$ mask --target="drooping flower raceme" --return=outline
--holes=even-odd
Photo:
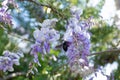
[[[79,9],[75,9],[71,10],[71,12],[73,16],[73,17],[68,20],[68,24],[66,26],[66,32],[64,36],[64,41],[66,41],[70,43],[70,44],[67,51],[66,52],[66,56],[67,54],[69,66],[71,70],[72,71],[76,74],[80,74],[83,78],[84,77],[91,73],[92,71],[93,73],[93,69],[90,67],[89,66],[87,56],[89,55],[90,51],[90,35],[88,31],[88,29],[91,25],[86,21],[82,21],[78,20],[81,18],[79,18],[80,16],[78,12],[82,12],[81,11],[81,10],[79,11]]]
[[[8,9],[8,4],[12,4],[14,7],[18,7],[17,6],[14,0],[4,0],[2,3],[2,7],[0,7],[0,21],[11,25],[12,23],[11,18],[12,18],[10,14],[10,11],[8,10],[9,8]]]
[[[16,65],[20,65],[19,61],[21,57],[25,56],[22,54],[24,53],[18,53],[20,52],[16,53],[13,53],[8,51],[4,51],[3,54],[3,56],[0,56],[0,70],[5,71],[3,72],[8,71],[13,71],[14,70],[13,65],[15,64]]]
[[[89,64],[88,58],[87,58],[90,53],[90,32],[89,34],[88,30],[93,24],[93,22],[91,22],[91,18],[90,18],[86,20],[80,20],[80,15],[82,14],[82,10],[78,9],[80,8],[72,7],[71,10],[72,16],[68,21],[67,25],[65,26],[66,30],[64,37],[64,41],[67,42],[68,46],[67,44],[68,47],[66,51],[66,55],[68,59],[68,63],[71,71],[72,71],[74,75],[78,75],[79,74],[83,79],[84,80],[93,80],[99,78],[98,75],[102,75],[102,76],[107,79],[105,80],[110,80],[110,76],[105,75],[101,68],[95,69],[91,66]],[[95,76],[91,75],[92,74],[93,72]],[[90,75],[92,76],[91,77],[87,77]]]
[[[44,55],[48,53],[49,53],[50,49],[50,45],[58,40],[60,36],[58,32],[59,31],[57,31],[51,27],[55,26],[55,24],[57,21],[57,19],[46,19],[48,20],[44,20],[42,24],[41,22],[41,29],[39,30],[40,29],[36,29],[33,33],[33,35],[36,41],[34,45],[32,45],[32,49],[31,54],[34,55],[34,62],[38,63],[39,65],[38,54],[38,53],[42,53],[40,54]]]

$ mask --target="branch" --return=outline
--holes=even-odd
[[[24,1],[28,1],[40,6],[44,6],[50,8],[52,7],[46,4],[40,3],[35,2],[37,1],[29,0],[21,0]]]
[[[57,10],[56,7],[54,7],[49,4],[44,4],[39,2],[38,4],[36,1],[30,0],[21,0],[24,1],[28,1],[33,3],[39,6],[44,6],[51,9],[51,10],[63,19],[67,20],[67,17],[62,13]]]
[[[8,80],[15,77],[20,76],[26,76],[26,73],[24,72],[15,72],[17,73],[13,73],[7,76],[4,76],[4,80]]]
[[[102,54],[107,53],[120,53],[120,49],[111,49],[109,50],[98,52],[93,53],[89,55],[89,56]]]
[[[7,29],[2,26],[4,25],[0,25],[0,29],[2,29],[7,33],[5,34],[9,34],[7,35],[15,38],[21,39],[21,41],[27,41],[33,43],[34,43],[34,41],[26,38],[24,38],[21,36],[17,34],[8,32],[8,30]]]
[[[26,38],[23,37],[19,35],[14,33],[8,33],[10,32],[6,33],[9,34],[7,35],[15,38],[21,39],[21,41],[27,41],[33,43],[34,43],[34,41],[30,39]]]

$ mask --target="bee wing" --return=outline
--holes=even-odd
[[[57,45],[55,48],[55,50],[61,50],[63,46],[63,44],[59,44],[61,45]]]

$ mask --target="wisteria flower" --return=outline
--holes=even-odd
[[[0,56],[0,70],[3,70],[5,73],[8,69],[8,71],[13,71],[14,70],[13,67],[13,63],[11,58],[7,57]]]
[[[41,27],[53,27],[57,24],[55,23],[59,21],[55,18],[51,19],[47,19],[42,22],[44,23],[41,23]]]
[[[9,71],[13,71],[14,70],[13,65],[15,64],[16,65],[20,65],[19,61],[22,56],[23,58],[23,53],[12,53],[8,51],[4,51],[3,54],[3,56],[0,56],[0,70],[5,71],[3,72]]]
[[[33,33],[33,35],[36,41],[35,40],[35,44],[33,44],[31,54],[34,55],[34,61],[35,59],[34,63],[35,62],[37,61],[38,63],[38,53],[42,53],[40,54],[44,55],[50,52],[50,48],[51,44],[57,41],[58,39],[59,41],[60,36],[58,32],[59,31],[57,31],[53,28],[51,27],[55,26],[55,24],[57,21],[57,19],[48,19],[42,22],[44,23],[41,23],[41,29],[39,30],[40,29],[36,29]]]
[[[11,21],[12,17],[10,14],[10,11],[8,9],[8,4],[11,4],[15,6],[13,7],[17,7],[17,5],[14,0],[4,0],[2,3],[2,7],[0,7],[0,21],[6,23],[10,25],[12,24],[12,19]]]
[[[85,21],[83,26],[83,22],[83,21],[78,20],[80,19],[81,12],[82,13],[80,9],[75,9],[75,8],[74,6],[71,10],[71,12],[73,16],[73,17],[69,19],[67,24],[65,28],[66,28],[66,31],[64,35],[64,41],[66,41],[70,43],[66,52],[66,55],[68,59],[69,66],[72,72],[73,71],[76,75],[79,74],[82,76],[80,77],[84,77],[88,75],[93,72],[93,70],[91,66],[90,68],[87,57],[90,53],[90,35],[88,31],[87,32],[88,28],[85,28],[91,26],[91,24],[90,26],[86,20],[86,23]],[[85,72],[87,71],[88,73]]]

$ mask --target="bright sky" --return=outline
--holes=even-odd
[[[116,12],[116,9],[114,0],[105,0],[105,3],[102,10],[100,14],[103,18],[104,19],[110,19],[110,18],[115,16]],[[96,1],[97,1],[98,0],[96,0]]]
[[[115,16],[116,12],[116,9],[114,0],[105,0],[105,3],[102,9],[101,8],[101,13],[99,14],[103,17],[103,21],[104,20],[109,24],[111,25],[113,23],[113,19],[110,19]],[[93,6],[94,7],[102,0],[90,0],[89,4],[87,5],[89,6]]]
[[[115,16],[116,12],[116,9],[114,0],[105,0],[105,3],[101,11],[100,15],[105,19],[110,19],[110,18]],[[90,0],[89,4],[87,5],[89,6],[93,6],[94,7],[102,0]]]
[[[94,7],[101,1],[99,0],[90,0],[88,4],[88,6],[93,6]],[[94,3],[93,4],[93,2],[94,2]]]

